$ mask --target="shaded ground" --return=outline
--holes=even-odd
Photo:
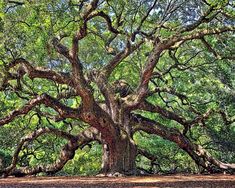
[[[122,188],[127,187],[136,187],[134,188],[143,187],[177,187],[193,187],[197,188],[202,187],[211,188],[218,187],[224,187],[228,188],[233,187],[235,188],[235,176],[229,175],[191,175],[187,176],[183,175],[176,175],[172,176],[156,176],[134,177],[119,177],[115,178],[105,177],[48,177],[36,177],[16,178],[12,178],[12,177],[4,179],[0,179],[0,187],[34,187],[113,187],[117,188],[118,187]]]

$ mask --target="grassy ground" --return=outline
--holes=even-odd
[[[134,188],[143,187],[155,187],[153,188],[160,187],[187,187],[192,188],[190,187],[200,188],[198,187],[213,188],[217,187],[220,188],[235,188],[235,175],[172,175],[170,176],[155,176],[133,177],[116,177],[118,178],[110,177],[76,177],[78,176],[70,177],[37,177],[15,178],[11,177],[3,179],[0,179],[0,187],[61,187],[104,187],[108,188],[109,187],[113,187],[117,188],[118,187],[122,188],[129,187],[136,187]]]

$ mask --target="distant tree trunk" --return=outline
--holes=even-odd
[[[103,142],[102,149],[103,147],[102,166],[101,173],[105,175],[116,175],[118,176],[122,174],[125,175],[134,175],[136,172],[136,166],[135,161],[137,153],[137,149],[136,146],[132,140],[126,136],[122,135],[120,139],[118,139],[114,142],[108,144]]]

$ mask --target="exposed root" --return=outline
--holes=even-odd
[[[117,172],[111,172],[113,173],[109,172],[111,173],[105,173],[107,174],[103,173],[102,173],[95,175],[98,177],[123,177],[127,176],[123,173]]]

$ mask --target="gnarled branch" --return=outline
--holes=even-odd
[[[43,104],[44,104],[47,106],[52,108],[58,112],[61,117],[68,118],[78,118],[80,117],[80,113],[79,110],[70,108],[64,105],[54,98],[46,94],[42,94],[44,95],[39,95],[32,99],[21,108],[17,110],[12,111],[9,115],[1,119],[0,120],[0,126],[2,126],[8,123],[9,123],[15,118],[20,115],[26,114],[31,110],[38,105]]]
[[[89,128],[87,129],[75,136],[61,130],[52,128],[41,128],[37,130],[36,130],[30,134],[22,138],[17,146],[12,159],[11,165],[4,169],[0,172],[5,177],[9,176],[10,175],[19,176],[23,176],[37,174],[41,172],[50,173],[55,173],[63,168],[66,163],[73,158],[74,155],[76,150],[80,147],[82,148],[85,145],[92,141],[100,141],[100,136],[97,130],[93,128]],[[68,143],[64,145],[64,146],[61,151],[59,157],[53,164],[45,165],[39,165],[35,167],[32,168],[28,167],[22,167],[16,168],[17,162],[18,162],[19,154],[23,146],[29,142],[31,142],[40,136],[46,134],[53,134],[60,137],[64,138],[68,140]]]
[[[235,164],[230,164],[224,163],[213,157],[201,146],[197,144],[191,142],[187,137],[182,134],[177,130],[173,128],[169,128],[161,124],[160,123],[141,116],[142,115],[134,115],[132,119],[136,125],[135,127],[135,131],[139,131],[140,130],[146,132],[150,134],[155,134],[162,137],[162,138],[175,142],[178,146],[189,154],[196,163],[206,169],[210,172],[212,172],[215,170],[212,168],[219,168],[219,170],[235,170]]]

